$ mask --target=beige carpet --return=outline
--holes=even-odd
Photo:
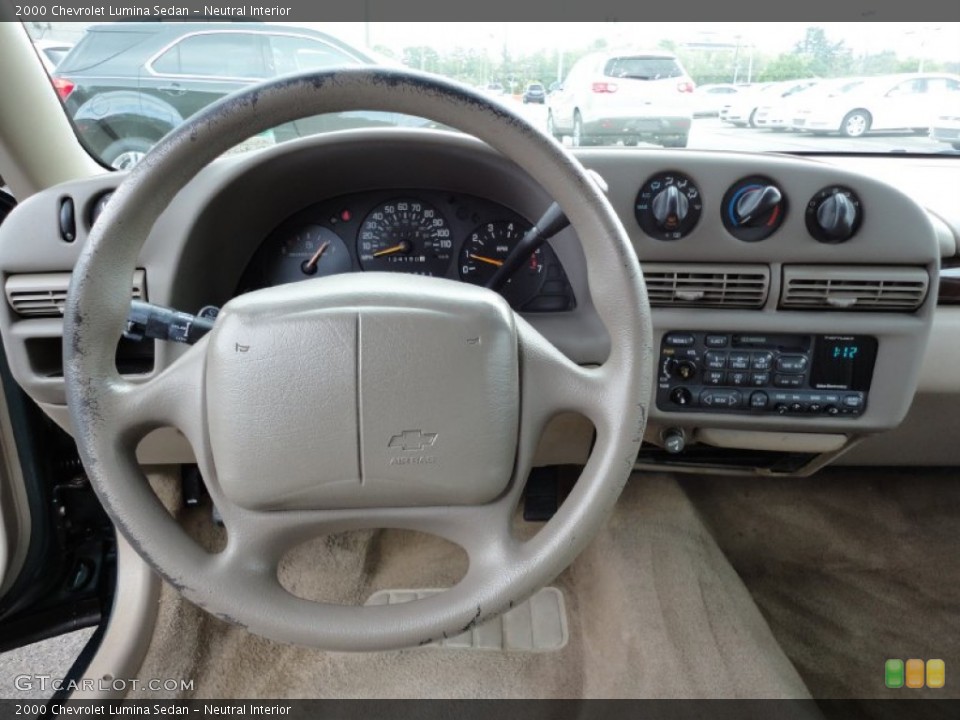
[[[816,698],[960,698],[960,485],[956,472],[866,469],[827,470],[809,479],[787,479],[692,477],[681,481],[722,548],[750,590],[788,656],[792,659]],[[944,659],[947,683],[943,689],[887,689],[884,685],[884,661],[889,658]]]
[[[746,589],[709,534],[684,493],[672,477],[646,475],[631,482],[606,529],[580,558],[553,584],[565,593],[571,640],[563,650],[549,653],[489,652],[423,648],[394,652],[362,654],[330,653],[272,643],[212,618],[164,588],[156,632],[140,677],[182,678],[195,680],[194,696],[207,698],[306,697],[420,698],[541,697],[649,697],[654,698],[809,697],[805,685],[779,646]],[[425,536],[380,531],[321,539],[300,550],[284,570],[285,585],[300,595],[359,602],[377,589],[435,587],[454,581],[464,569],[460,550]]]

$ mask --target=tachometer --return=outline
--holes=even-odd
[[[413,198],[406,198],[386,202],[374,208],[365,219],[359,230],[357,241],[357,252],[363,270],[393,271],[435,276],[446,275],[452,256],[452,238],[450,229],[445,219],[432,205]]]
[[[460,275],[463,280],[474,284],[483,285],[491,278],[512,250],[530,228],[529,224],[510,221],[489,222],[478,227],[468,235],[460,255]],[[515,308],[521,306],[538,292],[543,282],[543,249],[537,249],[513,274],[500,291]]]

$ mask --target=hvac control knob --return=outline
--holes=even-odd
[[[722,220],[727,230],[738,239],[747,242],[758,242],[772,235],[781,225],[786,215],[787,202],[782,190],[768,178],[761,176],[752,176],[736,182],[724,196],[722,207]]]
[[[837,186],[823,189],[809,201],[805,213],[805,219],[808,230],[815,239],[822,243],[835,244],[849,240],[859,228],[862,219],[862,215],[859,198],[848,188]]]
[[[689,202],[686,196],[674,185],[670,185],[655,195],[651,203],[651,211],[658,226],[665,230],[672,231],[678,229],[688,213]]]
[[[676,172],[664,172],[653,176],[646,181],[639,191],[635,204],[635,215],[640,226],[646,234],[658,240],[667,241],[678,240],[693,230],[699,220],[702,209],[702,201],[699,190],[690,177]]]

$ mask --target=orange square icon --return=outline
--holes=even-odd
[[[945,684],[945,662],[941,659],[932,659],[927,661],[926,666],[926,685],[930,688],[943,688]]]
[[[905,664],[906,686],[909,688],[924,688],[925,664],[922,659],[908,659]]]

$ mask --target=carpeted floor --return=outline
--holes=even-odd
[[[960,664],[960,484],[955,471],[852,469],[827,470],[807,479],[687,477],[680,481],[714,535],[718,543],[750,591],[782,646],[816,698],[960,698],[956,674]],[[944,659],[947,683],[940,689],[887,689],[884,684],[884,661],[888,659]]]
[[[187,678],[195,680],[194,696],[209,698],[296,697],[437,697],[460,698],[501,697],[687,697],[809,697],[803,682],[779,646],[746,589],[713,540],[675,478],[648,474],[630,483],[608,527],[555,583],[565,594],[571,640],[563,650],[547,653],[491,652],[425,648],[396,652],[361,654],[330,653],[272,643],[216,620],[164,589],[155,637],[140,677]],[[461,551],[432,538],[382,531],[324,539],[300,548],[282,572],[286,586],[302,596],[357,601],[382,588],[441,587],[454,581],[463,570]]]

